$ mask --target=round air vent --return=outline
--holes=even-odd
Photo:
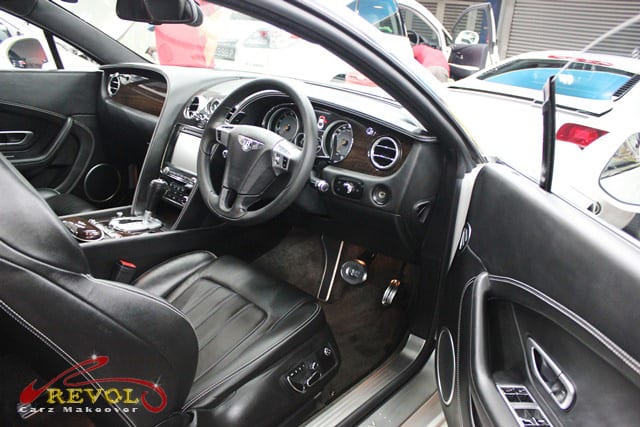
[[[393,167],[401,157],[401,152],[400,147],[397,141],[390,137],[381,137],[372,144],[369,154],[370,160],[375,167],[380,170],[386,170]]]
[[[114,74],[109,77],[109,78],[107,86],[107,90],[108,94],[112,97],[116,95],[120,88],[121,84],[120,78],[119,74]]]
[[[185,109],[183,114],[185,118],[190,120],[195,118],[199,111],[205,107],[206,101],[199,96],[194,96]]]

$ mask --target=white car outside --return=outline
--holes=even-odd
[[[475,5],[463,11],[454,27],[457,35],[455,42],[443,25],[426,7],[414,0],[330,0],[329,5],[352,9],[369,24],[379,29],[382,37],[377,38],[386,50],[392,52],[403,61],[411,62],[415,60],[412,44],[424,44],[441,51],[445,60],[450,58],[453,47],[461,48],[473,44],[485,44],[488,52],[483,63],[466,64],[461,54],[452,66],[469,70],[467,74],[498,62],[495,23],[490,5],[486,4]],[[319,81],[341,80],[351,68],[343,61],[315,45],[253,18],[234,12],[217,15],[216,20],[206,24],[217,34],[216,66],[222,68],[241,68],[246,70],[298,77]],[[480,41],[480,34],[470,30],[482,29],[485,40]],[[299,59],[292,66],[291,56]],[[465,39],[464,34],[470,34],[473,40]],[[319,64],[311,70],[308,64]]]
[[[0,11],[0,69],[24,68],[48,70],[55,70],[57,67],[42,30],[28,23],[5,12]],[[99,68],[97,64],[89,60],[68,44],[56,39],[56,45],[65,68],[79,70],[95,70]]]
[[[548,77],[572,60],[572,65],[561,73],[556,80],[557,87],[556,142],[553,190],[581,208],[587,208],[615,227],[624,228],[640,210],[640,182],[638,178],[640,159],[638,112],[640,108],[640,60],[622,57],[566,51],[545,51],[528,53],[511,58],[491,69],[480,72],[450,85],[448,99],[485,154],[496,157],[534,179],[539,179],[541,169],[542,123],[542,86]],[[625,168],[612,168],[614,156],[619,161],[624,160]]]
[[[326,50],[259,20],[234,12],[229,12],[228,16],[220,15],[217,21],[212,23],[219,35],[215,63],[217,68],[240,68],[244,70],[321,81],[341,80],[351,67],[336,56],[327,54]],[[382,37],[376,38],[385,48],[404,60],[413,60],[413,52],[400,16],[396,0],[367,0],[368,5],[367,10],[355,10],[364,20],[381,30]],[[344,7],[346,13],[353,13],[345,9],[357,7],[357,1],[347,0],[333,0],[329,3]],[[292,56],[299,59],[291,62]],[[309,64],[318,64],[310,68]]]

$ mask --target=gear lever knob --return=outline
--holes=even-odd
[[[167,190],[168,186],[167,182],[163,180],[158,178],[151,181],[149,187],[147,197],[147,201],[145,209],[145,215],[148,211],[149,214],[153,213],[160,199],[165,193]]]

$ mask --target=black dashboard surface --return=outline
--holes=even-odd
[[[413,258],[418,250],[423,229],[428,221],[429,211],[435,202],[443,157],[438,142],[407,111],[391,100],[346,88],[296,82],[301,92],[309,96],[316,113],[318,128],[317,155],[313,174],[328,184],[328,192],[319,191],[309,184],[289,211],[297,220],[343,239],[386,250],[405,258]],[[208,119],[226,95],[254,76],[232,74],[228,72],[135,64],[103,67],[107,76],[118,74],[162,77],[166,84],[152,87],[157,103],[158,91],[164,95],[162,110],[156,120],[136,191],[133,210],[139,211],[149,181],[158,177],[167,153],[180,129],[187,128],[192,132],[204,129]],[[304,143],[297,110],[288,97],[276,91],[265,91],[250,96],[228,115],[231,122],[264,127],[299,145]],[[111,109],[121,110],[115,114],[140,118],[140,111],[127,105],[118,109],[108,91],[113,79],[103,78],[103,97],[111,101]],[[191,209],[190,202],[183,209]],[[207,210],[200,215],[210,215]]]

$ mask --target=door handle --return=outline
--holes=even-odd
[[[576,395],[576,391],[575,387],[569,378],[545,351],[531,338],[527,338],[527,355],[529,366],[534,377],[562,410],[568,410],[575,400]]]
[[[21,131],[18,130],[14,131],[0,131],[0,148],[6,148],[19,149],[28,144],[33,136],[33,132],[29,131]]]

